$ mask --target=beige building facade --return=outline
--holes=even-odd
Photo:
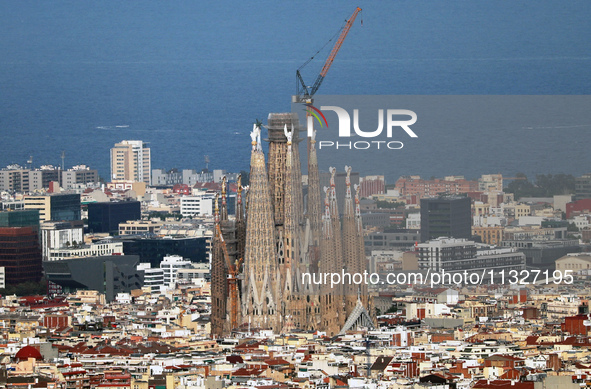
[[[150,186],[151,180],[151,157],[150,150],[145,142],[138,140],[125,140],[115,144],[111,151],[111,179],[114,181],[128,181],[143,182]]]
[[[504,227],[499,226],[483,227],[473,226],[472,231],[473,235],[477,235],[481,237],[481,242],[491,245],[500,245],[502,240],[504,231]]]
[[[564,274],[565,270],[570,270],[574,273],[582,271],[582,270],[591,271],[591,254],[587,253],[570,253],[560,258],[555,261],[556,269],[560,271]]]

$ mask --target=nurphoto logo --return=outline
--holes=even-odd
[[[401,149],[405,145],[400,141],[389,140],[401,129],[411,138],[418,138],[418,135],[409,127],[417,122],[417,114],[413,111],[405,109],[377,109],[377,129],[361,129],[359,122],[359,109],[352,109],[352,116],[346,109],[339,106],[333,105],[320,106],[320,108],[315,107],[311,104],[306,104],[307,120],[307,131],[308,137],[314,137],[314,118],[317,120],[321,128],[329,127],[328,122],[323,111],[331,111],[337,114],[338,120],[338,138],[349,138],[356,135],[363,138],[376,138],[382,135],[385,126],[387,140],[370,140],[342,142],[329,140],[325,140],[319,141],[319,149],[333,147],[336,149],[355,149],[362,150],[376,148]],[[353,119],[351,125],[351,115]],[[353,134],[351,128],[353,128]]]

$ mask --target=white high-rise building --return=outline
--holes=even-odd
[[[164,276],[164,272],[162,268],[152,268],[150,263],[140,263],[137,267],[138,271],[144,271],[144,286],[151,288],[152,292],[156,292],[160,293],[165,289]]]
[[[144,182],[149,186],[151,183],[151,157],[150,150],[145,142],[138,140],[124,140],[115,145],[111,150],[111,179],[114,181],[127,181]]]
[[[198,194],[191,196],[182,196],[180,199],[180,212],[183,217],[213,215],[213,201],[216,195],[212,193],[202,192]]]
[[[47,222],[41,223],[40,227],[41,231],[42,253],[43,260],[46,261],[51,260],[50,253],[53,250],[63,249],[72,247],[76,245],[81,245],[84,243],[83,234],[83,224],[81,221],[71,222],[54,222],[51,221]]]
[[[192,268],[191,261],[187,260],[183,260],[182,256],[174,255],[168,255],[170,256],[165,256],[160,264],[160,268],[164,271],[164,283],[166,287],[170,289],[175,287],[177,279],[177,274],[178,270],[183,269],[188,269]]]

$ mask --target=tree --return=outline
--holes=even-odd
[[[383,232],[386,233],[391,232],[395,232],[402,229],[405,229],[405,224],[401,223],[402,224],[391,224],[390,226],[386,227],[383,228]]]
[[[534,186],[527,178],[524,173],[517,173],[516,175],[517,179],[509,183],[507,187],[504,189],[506,193],[513,193],[516,199],[522,197],[531,196],[535,189]]]
[[[377,208],[382,209],[393,209],[397,208],[401,206],[405,206],[405,203],[403,202],[398,202],[380,201],[376,201],[376,204]]]
[[[396,305],[392,304],[388,310],[387,309],[386,313],[396,313],[398,311],[398,307]]]
[[[554,175],[550,174],[546,175],[536,175],[536,180],[535,184],[529,181],[524,173],[517,173],[516,176],[517,179],[509,183],[504,190],[507,193],[513,193],[516,199],[523,197],[551,197],[555,195],[558,195],[574,193],[575,183],[575,179],[573,175],[560,174]]]
[[[15,294],[18,296],[43,295],[46,295],[47,291],[47,281],[44,277],[38,282],[27,282],[15,285],[7,285],[5,289],[0,289],[0,295],[11,295]]]
[[[546,175],[536,175],[536,186],[540,188],[545,194],[547,196],[561,195],[574,193],[575,187],[575,179],[573,175],[559,174],[555,175],[550,174]]]

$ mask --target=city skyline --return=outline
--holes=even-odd
[[[0,355],[0,387],[8,389],[259,389],[591,389],[591,157],[587,141],[591,127],[591,2],[584,0],[495,0],[487,2],[451,0],[379,2],[325,1],[197,2],[193,0],[128,2],[109,0],[96,2],[33,0],[0,4]]]

